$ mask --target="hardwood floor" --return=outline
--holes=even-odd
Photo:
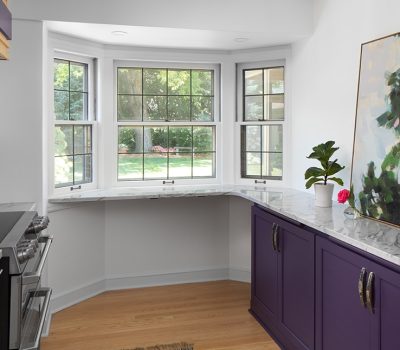
[[[279,348],[262,328],[248,312],[250,296],[250,284],[231,281],[211,282],[145,288],[106,292],[53,315],[49,337],[42,339],[42,350],[117,350],[180,342],[194,343],[194,350],[216,349],[221,350],[279,350]]]

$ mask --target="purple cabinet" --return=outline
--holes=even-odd
[[[298,225],[290,223],[255,206],[252,210],[252,289],[251,312],[280,344],[284,349],[314,349],[314,238],[314,234],[303,229]]]
[[[321,237],[317,237],[316,250],[316,348],[322,350],[351,350],[355,349],[376,350],[393,350],[400,349],[400,337],[399,333],[400,315],[400,274],[395,271],[326,239]]]

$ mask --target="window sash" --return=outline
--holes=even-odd
[[[117,62],[114,64],[115,88],[114,96],[116,96],[115,109],[115,119],[117,145],[116,154],[116,177],[117,185],[127,181],[148,183],[152,180],[164,180],[175,179],[188,180],[215,179],[217,175],[217,140],[219,113],[219,91],[218,93],[219,80],[217,81],[216,67],[209,67],[199,66],[195,64],[191,65],[166,64],[158,65],[150,65],[150,63],[138,64],[130,64]],[[171,174],[170,164],[170,159],[174,156],[174,152],[164,152],[166,159],[166,166],[167,170],[165,176],[146,178],[144,163],[145,165],[146,155],[155,153],[132,153],[142,156],[142,177],[137,174],[137,178],[132,178],[126,177],[122,180],[119,171],[120,157],[125,155],[119,153],[118,140],[118,131],[120,127],[136,127],[147,128],[163,127],[167,128],[172,127],[188,127],[193,128],[202,126],[213,128],[213,149],[208,152],[197,152],[192,150],[189,152],[178,152],[180,155],[191,156],[191,167],[190,174],[177,175]],[[170,120],[162,119],[148,120],[144,118],[143,110],[146,108],[144,104],[141,105],[142,113],[136,120],[124,120],[118,118],[118,100],[119,96],[135,96],[143,100],[146,96],[157,96],[169,99],[188,97],[190,105],[190,114],[188,118],[184,120]],[[165,70],[168,78],[169,72],[173,72],[181,70],[190,72],[190,86],[189,93],[171,93],[167,80],[164,93],[152,94],[144,92],[143,79],[143,71],[148,68],[161,69]],[[118,87],[118,69],[123,69],[125,68],[140,69],[142,77],[141,84],[141,90],[130,89],[131,93],[125,93]],[[192,100],[197,97],[212,98],[212,119],[206,121],[192,119]],[[196,94],[192,89],[192,72],[205,71],[211,72],[211,93],[206,95]],[[202,153],[209,155],[211,159],[211,172],[206,176],[197,176],[194,164],[196,155]]]
[[[242,79],[237,84],[238,104],[238,128],[240,144],[238,149],[240,154],[239,157],[240,170],[239,168],[240,179],[246,180],[255,179],[279,181],[283,181],[284,171],[284,153],[286,140],[284,135],[286,106],[285,105],[286,88],[285,73],[285,65],[280,62],[276,64],[267,62],[266,64],[246,64],[238,65],[238,73]],[[252,141],[247,140],[246,127],[257,126],[260,130],[260,134],[263,127],[276,126],[281,126],[282,143],[280,151],[269,150],[262,146],[257,150],[252,150],[247,148],[247,144]],[[283,69],[283,91],[276,89],[274,93],[270,85],[266,86],[265,77],[272,69]],[[251,72],[253,71],[260,71],[258,86],[258,90],[254,91],[246,90],[246,72]],[[260,100],[259,106],[261,110],[258,115],[251,117],[246,113],[246,99],[254,97]],[[283,104],[283,110],[278,112],[282,115],[274,118],[271,102]],[[274,170],[274,164],[279,166]],[[267,107],[271,109],[266,110]]]
[[[53,102],[54,100],[54,92],[78,93],[86,96],[84,107],[84,119],[74,120],[73,118],[63,119],[57,119],[55,113],[53,120],[53,139],[52,176],[52,186],[54,193],[62,193],[66,191],[70,191],[78,185],[83,190],[95,187],[96,173],[96,152],[97,124],[95,120],[94,105],[95,98],[94,77],[94,63],[93,59],[86,58],[62,53],[60,54],[56,52],[52,61],[53,68],[56,62],[68,62],[69,67],[74,64],[85,67],[85,76],[82,80],[82,89],[76,91],[71,88],[70,77],[68,80],[68,89],[64,89],[56,88],[53,81]],[[73,150],[70,154],[56,154],[56,128],[62,126],[70,126],[73,130],[77,127],[82,127],[87,126],[90,130],[90,152],[83,152]],[[62,159],[70,161],[73,170],[69,170],[69,177],[71,177],[71,181],[56,183],[56,172],[57,162]],[[82,168],[82,175],[77,168],[78,166]],[[52,79],[54,82],[54,71]]]

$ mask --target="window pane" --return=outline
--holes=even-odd
[[[64,90],[68,91],[69,89],[69,61],[57,60],[57,58],[54,62],[54,89],[60,90]]]
[[[73,157],[71,156],[59,156],[61,157],[56,156],[55,159],[55,186],[58,187],[66,186],[74,184],[73,183]]]
[[[79,184],[86,183],[91,181],[91,155],[77,155],[75,156],[74,157],[74,184]]]
[[[245,73],[245,95],[256,95],[263,94],[263,70],[261,69],[259,70],[246,70]]]
[[[192,176],[192,153],[169,153],[169,178],[187,178]]]
[[[73,127],[71,126],[56,126],[55,129],[55,154],[56,156],[63,155],[73,155]]]
[[[283,130],[282,125],[270,125],[268,126],[263,126],[262,129],[262,151],[267,152],[282,152],[282,134]]]
[[[171,95],[189,95],[190,93],[190,71],[188,70],[168,70],[168,94]]]
[[[132,120],[136,120],[141,121],[142,119],[142,96],[120,95],[117,98],[118,121]]]
[[[245,120],[262,120],[263,118],[263,96],[247,96],[249,97],[245,97],[245,101],[244,112]]]
[[[143,127],[119,127],[118,130],[119,135],[118,138],[118,153],[139,153],[143,152]]]
[[[91,153],[91,126],[74,126],[74,154],[84,154]]]
[[[281,67],[280,68],[266,69],[264,71],[264,88],[265,94],[277,94],[284,93],[284,69],[285,68]]]
[[[167,153],[168,151],[168,127],[144,127],[144,152]]]
[[[179,121],[181,120],[185,120],[189,121],[190,119],[190,97],[188,96],[170,96],[172,97],[168,97],[168,120],[172,121],[175,120]]]
[[[142,94],[142,70],[139,68],[118,68],[117,73],[118,77],[117,75],[118,94]]]
[[[284,118],[284,95],[270,95],[264,97],[264,103],[265,119],[268,120],[283,120]]]
[[[144,112],[143,119],[146,120],[163,120],[163,121],[167,119],[167,98],[162,96],[145,96],[144,99],[144,109],[143,114]]]
[[[194,153],[193,158],[193,177],[213,177],[214,175],[214,153],[209,152],[211,153]]]
[[[168,161],[167,157],[167,153],[152,153],[148,154],[144,154],[144,179],[163,179],[167,178],[167,165]]]
[[[193,96],[192,99],[192,120],[197,121],[213,121],[213,98],[211,97],[201,97]]]
[[[214,151],[214,127],[193,127],[193,142],[194,152]]]
[[[118,180],[141,180],[143,177],[143,154],[120,154],[118,157]]]
[[[205,95],[209,96],[213,95],[213,71],[201,70],[192,70],[192,94],[195,95]]]
[[[166,69],[162,69],[145,68],[143,71],[143,93],[147,95],[166,95],[167,91],[167,87],[166,80],[167,74]]]
[[[75,62],[71,62],[70,65],[70,91],[85,92],[89,91],[88,90],[87,85],[87,65],[85,64]]]
[[[242,132],[246,133],[243,135],[245,139],[243,141],[245,145],[245,150],[248,151],[256,151],[261,152],[261,126],[243,126],[242,128]]]
[[[169,130],[169,147],[174,149],[177,152],[192,152],[192,131],[191,127],[170,127]]]
[[[282,177],[282,173],[283,161],[282,153],[263,153],[262,166],[262,175],[265,176]]]
[[[248,176],[261,176],[261,155],[260,153],[250,152],[246,152],[245,155],[245,175]]]
[[[87,94],[87,93],[74,92],[70,92],[70,120],[87,120],[88,113]]]
[[[56,91],[55,89],[54,94],[54,111],[56,120],[68,120],[69,118],[69,92],[67,91]]]

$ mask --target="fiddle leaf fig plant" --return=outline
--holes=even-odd
[[[313,152],[306,158],[311,159],[315,159],[319,161],[322,167],[311,167],[306,170],[305,175],[305,180],[307,180],[305,186],[308,190],[314,183],[323,182],[325,186],[329,180],[337,183],[342,186],[344,181],[340,178],[332,176],[334,175],[345,168],[345,167],[337,163],[338,159],[331,161],[330,159],[335,152],[340,148],[338,147],[333,147],[336,141],[327,141],[326,143],[322,143],[314,147],[313,148]]]

